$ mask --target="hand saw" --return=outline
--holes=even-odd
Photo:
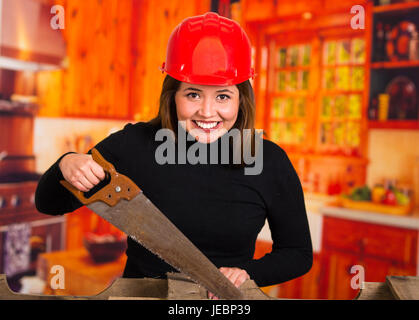
[[[243,295],[217,268],[146,196],[145,196],[140,188],[129,178],[117,172],[112,164],[106,161],[95,148],[91,150],[93,159],[100,165],[110,177],[110,182],[105,186],[88,198],[86,198],[83,192],[77,189],[65,180],[59,182],[78,198],[83,204],[153,253],[181,272],[185,274],[221,299],[231,299],[235,300],[244,299]]]

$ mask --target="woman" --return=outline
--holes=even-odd
[[[223,163],[219,161],[203,161],[196,163],[179,159],[188,160],[192,150],[206,150],[207,160],[214,159],[214,146],[221,146],[221,142],[228,132],[235,130],[242,134],[246,129],[254,129],[255,104],[251,85],[249,79],[255,75],[251,67],[251,54],[250,43],[243,29],[235,22],[214,13],[208,13],[202,16],[188,18],[175,28],[169,40],[166,61],[160,70],[167,73],[162,89],[158,116],[150,122],[131,124],[100,142],[96,147],[106,160],[112,163],[118,172],[131,178],[151,201],[238,287],[247,279],[251,278],[260,286],[277,284],[302,275],[310,270],[312,263],[312,249],[302,190],[298,177],[285,152],[276,144],[264,139],[259,151],[263,156],[263,170],[255,174],[245,174],[245,169],[250,163]],[[81,191],[87,192],[105,178],[104,170],[87,154],[68,153],[59,158],[40,179],[36,194],[36,204],[39,211],[48,214],[62,214],[79,208],[82,204],[58,183],[60,179],[65,179]],[[172,268],[134,241],[128,238],[127,261],[123,277],[164,277]],[[156,138],[161,129],[170,129],[174,134],[174,149],[177,159],[176,163],[162,163],[156,159],[161,141]],[[258,260],[252,259],[258,234],[265,223],[266,218],[269,224],[273,241],[273,251]],[[195,139],[186,140],[183,151],[180,136],[184,134]],[[215,159],[221,160],[223,147],[220,152],[215,153]],[[228,151],[234,150],[230,142]]]

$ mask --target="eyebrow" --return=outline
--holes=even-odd
[[[222,89],[220,90],[215,91],[218,93],[228,92],[232,94],[233,94],[235,93],[228,89]],[[191,87],[187,87],[189,88],[184,89],[184,91],[190,90],[195,91],[202,92],[202,90],[197,88]]]

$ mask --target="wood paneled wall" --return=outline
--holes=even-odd
[[[162,83],[165,75],[158,69],[165,60],[167,42],[172,31],[181,21],[187,17],[205,13],[210,10],[210,1],[206,0],[180,1],[182,0],[159,1],[144,0],[140,1],[134,1],[135,5],[134,9],[138,18],[134,22],[134,29],[133,43],[135,59],[133,62],[132,95],[132,104],[134,107],[134,112],[135,120],[147,120],[153,117],[157,114],[159,97]]]
[[[71,0],[58,0],[54,2],[64,6],[65,12],[65,27],[62,31],[67,45],[66,69],[55,72],[42,72],[38,74],[38,90],[41,106],[39,116],[61,117],[65,116],[122,119],[148,120],[157,113],[159,95],[164,75],[158,70],[165,58],[167,41],[173,28],[186,17],[207,12],[210,8],[210,0],[196,0],[187,2],[179,0],[154,1],[150,0],[91,0],[87,1]]]

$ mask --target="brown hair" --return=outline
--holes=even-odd
[[[179,88],[181,83],[182,82],[168,75],[167,74],[163,82],[159,103],[159,110],[156,117],[149,121],[150,124],[157,125],[161,125],[162,128],[170,129],[175,135],[175,140],[177,136],[177,128],[178,122],[175,99],[175,95]],[[254,126],[255,122],[255,100],[253,88],[249,80],[243,82],[236,85],[239,91],[239,109],[237,119],[233,127],[239,129],[242,138],[247,139],[248,136],[243,134],[243,129],[251,129],[251,145],[252,155],[255,151],[255,130]],[[246,143],[243,139],[242,144]],[[242,165],[243,163],[243,154],[242,156]]]

